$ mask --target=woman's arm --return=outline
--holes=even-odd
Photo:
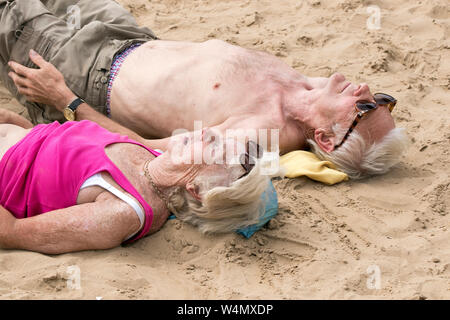
[[[2,206],[0,204],[0,247],[5,248],[12,248],[11,238],[13,238],[11,236],[14,232],[15,224],[18,219],[17,219],[7,210]]]
[[[22,116],[14,112],[7,109],[1,108],[0,109],[0,124],[5,124],[3,123],[9,124],[13,124],[22,127],[26,129],[29,129],[33,127],[32,123]]]
[[[140,225],[139,219],[135,211],[127,204],[111,195],[105,194],[102,199],[92,203],[88,203],[54,211],[28,218],[17,219],[4,209],[0,207],[0,247],[11,249],[22,249],[49,254],[59,254],[69,252],[85,250],[107,249],[119,246],[129,235],[137,231]]]

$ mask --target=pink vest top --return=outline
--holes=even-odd
[[[125,243],[133,242],[147,234],[151,226],[153,218],[153,213],[152,209],[123,174],[107,156],[105,152],[105,146],[116,143],[131,143],[141,146],[157,157],[161,154],[127,137],[110,132],[93,122],[87,120],[78,122],[67,122],[63,124],[56,122],[38,125],[31,130],[29,134],[7,151],[0,162],[0,204],[18,218],[30,217],[51,211],[76,205],[79,191],[83,183],[94,174],[104,171],[108,172],[121,187],[139,201],[145,212],[145,222],[142,230]]]

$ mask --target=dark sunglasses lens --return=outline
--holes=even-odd
[[[241,154],[239,159],[240,163],[246,172],[244,175],[248,174],[255,165],[254,161],[252,161],[251,157],[247,153],[245,154]]]
[[[259,159],[260,158],[263,156],[263,149],[260,145],[253,141],[248,141],[247,144],[247,151],[248,153],[251,157]]]
[[[361,101],[356,103],[357,109],[360,111],[366,111],[374,109],[377,107],[376,104],[368,101]]]
[[[393,97],[387,94],[381,93],[378,93],[374,94],[374,99],[378,105],[386,105],[392,103],[396,103],[396,99]]]
[[[247,170],[247,169],[249,165],[249,158],[248,154],[241,154],[239,160],[240,164]]]

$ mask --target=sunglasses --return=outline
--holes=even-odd
[[[355,107],[356,111],[358,112],[356,117],[349,129],[342,140],[339,144],[335,146],[334,150],[341,146],[347,139],[350,134],[364,115],[370,111],[378,108],[378,106],[388,106],[390,112],[392,112],[397,102],[395,98],[387,94],[381,93],[375,93],[373,97],[376,103],[364,100],[356,102]]]
[[[263,155],[263,148],[256,143],[252,141],[248,141],[246,145],[246,150],[248,151],[240,155],[239,159],[240,165],[244,168],[245,172],[242,176],[239,177],[239,179],[249,174],[251,170],[252,170],[256,163],[255,158],[260,159]]]

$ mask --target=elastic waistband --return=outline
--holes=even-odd
[[[128,55],[141,45],[143,44],[141,43],[135,43],[130,46],[115,56],[111,65],[110,72],[109,80],[108,82],[106,100],[106,109],[107,115],[109,118],[110,114],[110,98],[112,86],[113,82],[117,75],[119,71],[121,66],[125,60]]]

